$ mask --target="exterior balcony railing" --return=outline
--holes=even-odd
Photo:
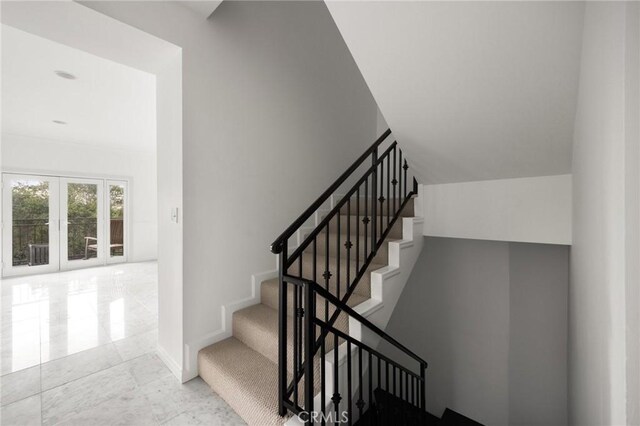
[[[49,219],[14,219],[12,225],[12,245],[13,251],[12,262],[14,266],[42,264],[44,258],[48,261],[49,229]],[[86,237],[97,237],[97,219],[88,217],[69,219],[68,228],[67,246],[68,252],[68,260],[73,260],[96,257],[96,251],[86,251]],[[30,246],[37,246],[40,251],[47,250],[47,256],[38,256],[38,260],[33,259],[35,251],[30,250]],[[123,219],[111,219],[111,229],[122,229]]]

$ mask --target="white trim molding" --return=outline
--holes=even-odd
[[[197,360],[198,352],[202,349],[232,336],[232,315],[237,311],[260,303],[260,287],[261,283],[267,280],[278,277],[278,270],[273,270],[252,275],[251,296],[247,298],[222,306],[221,311],[221,328],[194,341],[185,344],[185,367],[182,376],[183,383],[192,379],[198,376],[198,369]]]

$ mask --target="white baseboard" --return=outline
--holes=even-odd
[[[185,344],[185,349],[184,354],[186,363],[183,375],[183,382],[190,380],[198,376],[197,356],[199,351],[204,348],[232,336],[232,317],[234,312],[256,304],[260,303],[260,285],[263,281],[278,277],[278,271],[273,270],[252,275],[251,296],[247,298],[222,306],[221,311],[221,328],[194,341]]]
[[[182,383],[186,382],[188,380],[184,380],[183,371],[180,367],[178,363],[169,355],[163,347],[158,344],[156,347],[156,352],[158,356],[169,369],[176,378]]]

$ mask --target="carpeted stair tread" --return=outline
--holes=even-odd
[[[279,281],[277,277],[263,282],[261,285],[261,303],[277,311],[279,307]],[[364,295],[354,292],[348,300],[347,304],[352,307],[356,306],[369,298],[369,295]],[[324,298],[318,296],[317,301],[317,310],[318,316],[322,318],[320,314],[324,312]],[[293,286],[288,286],[288,305],[289,307],[293,305],[293,300],[294,290]],[[336,287],[330,287],[330,292],[335,295],[336,291]],[[329,312],[332,313],[334,309],[330,308]]]
[[[227,402],[249,425],[282,425],[285,419],[278,415],[278,402],[277,398],[278,370],[277,365],[259,353],[253,350],[234,337],[231,337],[201,350],[198,355],[199,374],[211,388]]]
[[[237,311],[233,314],[233,333],[236,338],[252,349],[257,351],[276,364],[278,357],[278,311],[263,304],[257,304],[241,310]],[[293,317],[288,317],[287,331],[289,336],[287,350],[289,359],[292,359],[293,349]],[[348,329],[348,320],[346,315],[341,314],[334,324],[336,328],[346,332]],[[317,316],[324,319],[324,302],[322,306],[318,306]],[[331,350],[334,343],[327,340],[327,350]],[[321,329],[317,328],[316,335],[319,335]],[[288,366],[292,367],[292,362],[288,362]],[[330,314],[335,310],[330,309]]]
[[[200,377],[218,394],[250,425],[282,425],[288,419],[278,416],[278,332],[279,282],[277,278],[263,281],[260,287],[261,303],[233,312],[232,325],[233,336],[200,350],[198,354],[198,365]],[[348,217],[346,204],[340,211],[341,250],[336,248],[337,216],[329,222],[330,250],[325,258],[325,243],[326,233],[319,233],[317,241],[317,253],[315,265],[311,247],[302,254],[301,259],[289,268],[289,275],[315,279],[323,288],[328,285],[330,293],[336,295],[339,276],[340,296],[344,295],[348,285],[347,272],[352,282],[357,274],[357,264],[361,267],[364,262],[364,226],[356,226],[357,221],[371,214],[371,202],[366,210],[363,201],[360,206],[360,218],[355,214],[357,210],[356,203],[352,201]],[[371,292],[371,272],[386,266],[388,262],[388,241],[402,238],[402,219],[395,223],[382,246],[362,277],[347,303],[353,307],[369,299]],[[293,316],[287,316],[287,366],[289,383],[293,374]],[[355,253],[355,240],[357,236],[362,254],[356,261],[350,253],[348,262],[344,245],[348,235],[353,244],[351,253]],[[319,352],[314,358],[314,386],[317,394],[320,388],[322,371]],[[348,333],[348,316],[341,313],[333,327]],[[326,305],[324,299],[317,297],[316,315],[324,320]],[[413,217],[414,200],[411,198],[399,216]],[[335,344],[332,337],[325,339],[325,349],[328,357]],[[389,200],[377,204],[378,214],[386,215],[386,207]],[[288,305],[293,306],[293,285],[288,286]],[[370,247],[371,236],[369,223],[366,246]],[[304,384],[302,379],[297,388],[301,397]],[[322,275],[327,269],[331,273],[327,281]],[[329,303],[329,316],[335,311],[335,307]],[[348,221],[350,228],[348,234],[346,227]],[[385,215],[382,222],[388,223]],[[315,333],[321,333],[318,327]]]

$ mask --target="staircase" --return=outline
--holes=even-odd
[[[365,412],[363,416],[357,421],[356,426],[385,426],[390,424],[407,425],[446,426],[482,426],[481,424],[467,417],[448,408],[444,412],[441,419],[430,413],[423,413],[417,408],[390,393],[379,388],[374,391],[375,401],[371,408]]]
[[[391,132],[387,131],[272,244],[272,252],[279,254],[279,277],[261,282],[260,303],[234,312],[232,318],[232,336],[201,350],[198,355],[199,375],[250,425],[263,425],[328,423],[365,421],[364,413],[374,408],[374,389],[389,392],[425,416],[424,405],[426,363],[367,319],[355,309],[370,301],[372,292],[371,272],[386,267],[389,257],[389,242],[403,237],[402,218],[414,216],[414,197],[418,191],[415,179],[408,185],[408,165],[395,141],[378,156],[379,147]],[[416,361],[411,367],[401,365],[375,350],[382,338]],[[326,210],[322,210],[348,180],[353,182],[355,170],[362,170],[363,163],[366,169],[352,187]],[[296,235],[302,242],[295,247],[290,246]],[[418,415],[419,422],[427,418]],[[370,166],[364,164],[370,158]]]

